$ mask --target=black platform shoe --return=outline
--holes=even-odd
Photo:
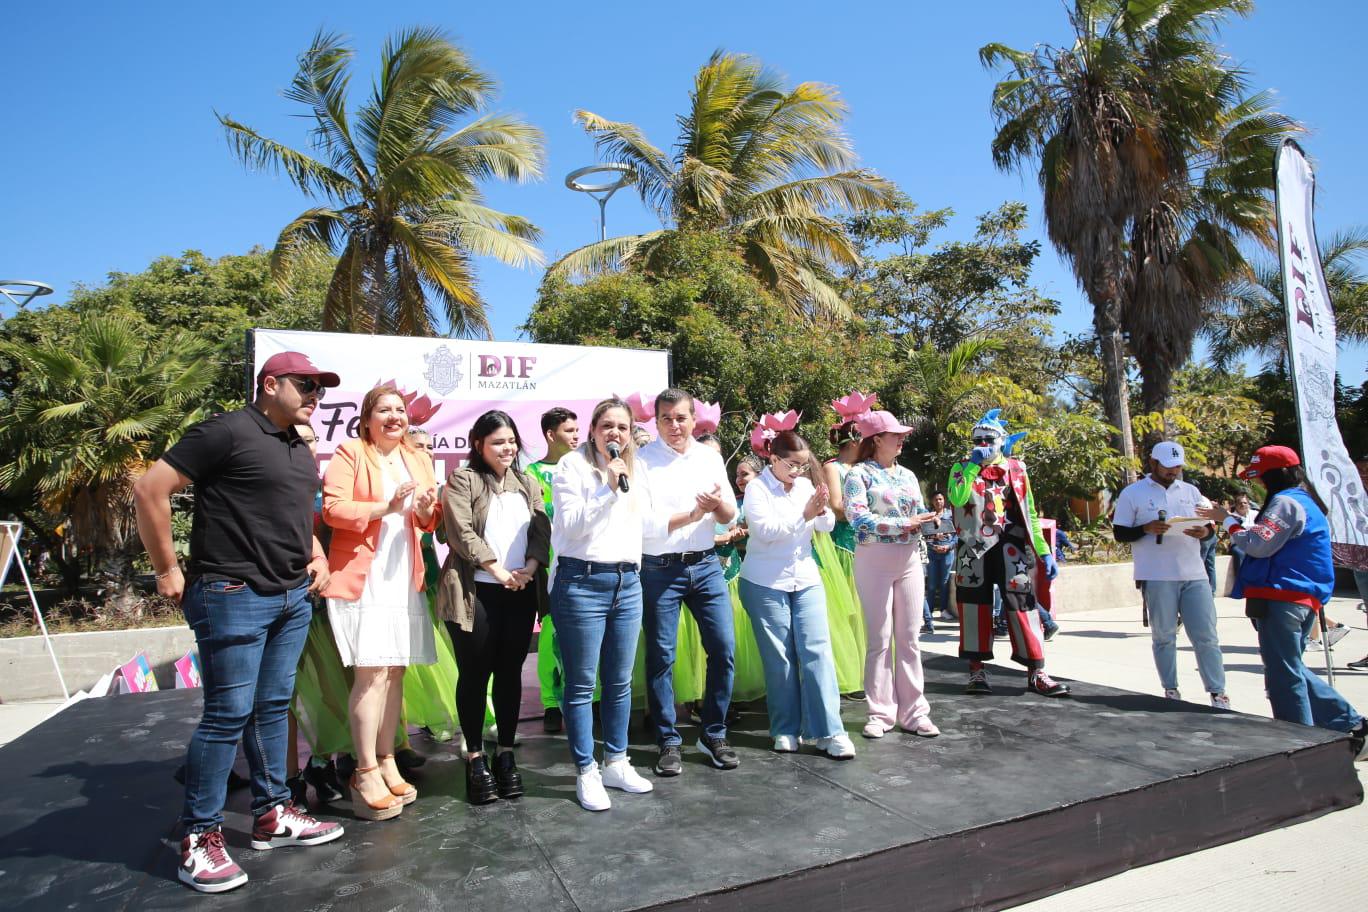
[[[341,787],[336,768],[332,762],[325,765],[319,765],[311,762],[302,773],[302,778],[308,785],[312,786],[319,801],[325,804],[330,804],[343,801],[347,796]]]
[[[498,753],[495,759],[494,770],[497,786],[498,798],[511,799],[522,797],[524,793],[524,786],[511,751]]]
[[[307,784],[300,774],[287,779],[285,784],[290,792],[293,805],[298,808],[304,809],[308,809],[307,796]]]
[[[466,777],[467,797],[469,802],[474,805],[482,805],[495,801],[499,797],[497,784],[494,776],[489,769],[484,754],[476,757],[466,758]]]

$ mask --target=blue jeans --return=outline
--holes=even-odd
[[[1200,554],[1203,561],[1212,594],[1216,593],[1218,586],[1217,582],[1216,563],[1217,535],[1211,535],[1200,542]]]
[[[576,767],[582,769],[594,763],[593,704],[596,678],[601,680],[601,723],[606,761],[626,757],[631,699],[631,680],[642,616],[642,592],[639,574],[632,565],[594,563],[563,556],[557,558],[557,567],[550,600],[564,671],[564,690],[561,704],[568,741]]]
[[[1265,669],[1265,682],[1273,714],[1276,719],[1345,732],[1354,731],[1363,719],[1336,690],[1305,666],[1302,657],[1308,635],[1317,617],[1309,607],[1288,602],[1249,599],[1249,608],[1264,611],[1264,615],[1256,619],[1260,653]]]
[[[949,579],[955,556],[954,548],[942,555],[928,546],[928,562],[926,573],[925,605],[923,615],[924,622],[930,623],[934,612],[944,613],[947,609],[949,593]]]
[[[1216,614],[1211,587],[1206,579],[1183,581],[1144,581],[1144,596],[1149,615],[1154,659],[1164,689],[1178,689],[1176,642],[1178,618],[1181,613],[1186,633],[1193,647],[1204,688],[1211,694],[1225,693],[1225,675],[1216,624]]]
[[[775,590],[743,578],[738,582],[741,601],[751,620],[763,665],[771,736],[827,738],[844,732],[823,587],[819,585],[795,591]]]
[[[649,709],[660,747],[681,745],[682,739],[676,727],[673,673],[681,603],[687,606],[698,625],[707,658],[704,696],[700,713],[705,734],[712,738],[724,738],[734,676],[734,633],[731,600],[721,564],[714,553],[691,565],[650,555],[643,556],[642,591],[646,606],[644,614],[645,652]]]
[[[186,762],[185,801],[181,819],[186,833],[195,833],[222,825],[228,778],[241,739],[250,768],[253,815],[258,816],[290,799],[286,780],[287,712],[294,688],[295,675],[312,616],[306,585],[279,594],[263,595],[241,581],[207,580],[200,577],[187,584],[181,606],[188,625],[195,635],[201,668],[204,706],[202,718],[190,740]]]

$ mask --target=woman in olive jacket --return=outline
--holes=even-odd
[[[535,619],[546,602],[545,569],[549,562],[550,529],[539,481],[518,466],[523,444],[511,416],[494,409],[477,418],[469,434],[471,451],[469,465],[450,474],[443,495],[443,518],[449,551],[441,576],[436,605],[438,616],[447,623],[458,668],[456,703],[466,747],[467,798],[473,804],[520,797],[524,792],[513,754],[521,697],[521,668],[528,653]],[[492,773],[483,752],[483,722],[490,677],[499,745]]]

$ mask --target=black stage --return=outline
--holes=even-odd
[[[171,779],[198,714],[193,690],[112,697],[81,702],[0,750],[0,906],[11,908],[414,910],[806,909],[933,910],[1002,908],[1135,867],[1355,805],[1363,798],[1344,736],[1079,682],[1071,701],[1022,694],[1022,673],[1000,669],[991,698],[962,696],[963,664],[950,658],[927,661],[928,688],[942,736],[930,741],[894,732],[876,743],[854,736],[859,756],[851,761],[770,753],[763,713],[748,713],[732,735],[743,763],[735,772],[714,771],[690,748],[683,775],[640,797],[613,792],[613,810],[592,815],[575,804],[573,771],[564,741],[527,722],[519,758],[529,792],[521,801],[472,808],[464,802],[462,766],[452,744],[417,744],[432,757],[414,776],[420,798],[395,821],[363,824],[338,808],[348,833],[329,846],[254,852],[247,847],[247,792],[232,793],[226,831],[235,858],[252,877],[247,887],[203,898],[177,882],[171,841],[182,793]],[[847,728],[859,733],[862,704],[846,703]],[[647,767],[655,752],[638,743],[633,761]]]

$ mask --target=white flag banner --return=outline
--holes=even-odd
[[[1276,167],[1276,194],[1282,274],[1288,329],[1288,358],[1294,386],[1304,467],[1309,480],[1328,509],[1335,561],[1337,565],[1368,570],[1368,506],[1361,477],[1344,444],[1336,421],[1334,397],[1337,353],[1335,320],[1320,260],[1314,225],[1314,173],[1299,145],[1286,139],[1278,152]]]
[[[367,391],[384,382],[397,386],[405,396],[410,425],[424,427],[433,437],[436,476],[440,481],[468,457],[467,431],[481,414],[495,408],[506,411],[516,422],[529,462],[544,457],[546,446],[539,427],[542,413],[558,405],[576,412],[584,440],[593,407],[604,398],[641,391],[653,394],[669,386],[669,354],[662,351],[433,338],[255,329],[251,331],[249,386],[268,357],[286,351],[304,352],[318,368],[339,374],[341,386],[326,391],[311,420],[318,437],[318,458],[322,469],[340,444],[358,436],[360,406]]]

